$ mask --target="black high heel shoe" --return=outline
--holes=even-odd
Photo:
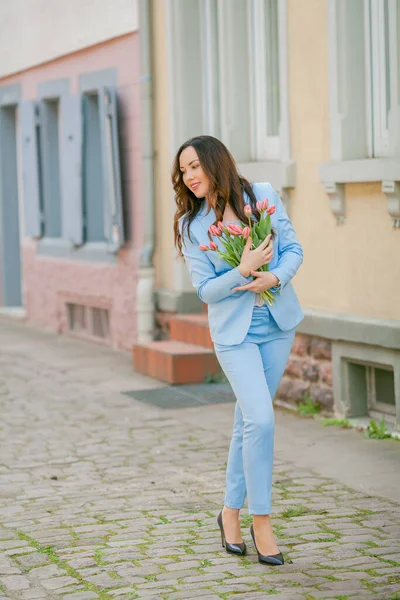
[[[244,556],[246,553],[246,546],[245,542],[240,543],[236,544],[231,544],[226,541],[223,525],[222,518],[222,510],[217,517],[217,522],[220,528],[221,534],[222,546],[226,548],[226,552],[237,555]]]
[[[251,524],[250,531],[257,553],[259,562],[262,564],[274,565],[279,566],[284,564],[284,560],[283,556],[280,552],[274,555],[263,555],[259,552],[256,544],[253,526]]]

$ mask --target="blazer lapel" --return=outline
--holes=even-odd
[[[202,208],[198,215],[198,219],[201,224],[207,232],[210,225],[214,223],[216,219],[215,210],[211,208],[207,215],[207,207],[206,202],[204,199],[204,203]]]

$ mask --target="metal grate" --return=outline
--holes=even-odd
[[[66,307],[67,313],[68,329],[74,333],[90,335],[98,338],[107,339],[110,337],[109,324],[109,310],[101,308],[92,307],[78,304],[67,303]]]
[[[192,385],[166,386],[161,388],[145,390],[132,390],[121,392],[124,394],[138,401],[165,409],[174,409],[195,407],[222,403],[235,402],[235,397],[229,384],[190,384]]]
[[[91,320],[91,331],[92,335],[102,338],[109,338],[109,311],[105,309],[97,308],[90,308]]]
[[[87,323],[85,306],[76,304],[67,304],[68,327],[70,331],[79,332],[83,332],[87,330]]]

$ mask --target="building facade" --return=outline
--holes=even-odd
[[[280,402],[293,403],[309,398],[339,415],[366,418],[383,416],[388,424],[400,429],[400,0],[138,0],[50,2],[33,0],[2,5],[0,22],[6,24],[0,37],[0,279],[0,312],[22,309],[29,321],[54,330],[86,337],[128,350],[136,343],[136,368],[160,376],[163,364],[171,382],[187,381],[190,355],[199,379],[213,367],[204,309],[192,288],[184,261],[178,260],[173,245],[172,221],[175,208],[170,177],[171,163],[179,144],[194,135],[211,134],[221,138],[231,150],[242,173],[252,181],[270,181],[282,198],[304,248],[304,262],[293,282],[305,312],[278,395]],[[181,346],[152,346],[152,338],[169,337]],[[176,376],[175,362],[181,359],[182,379]]]
[[[170,183],[170,167],[174,153],[181,143],[193,135],[204,133],[219,136],[234,153],[241,172],[253,181],[269,180],[281,194],[304,249],[304,263],[293,281],[305,313],[278,396],[284,402],[300,401],[308,397],[343,416],[366,417],[383,415],[389,424],[400,426],[400,1],[396,0],[308,0],[302,3],[295,0],[167,0],[153,3],[153,53],[156,197],[157,201],[156,294],[161,325],[167,321],[166,314],[200,311],[183,262],[175,259],[171,226],[174,207]]]
[[[141,257],[144,242],[142,222],[142,141],[140,62],[138,23],[138,3],[133,0],[119,0],[112,5],[104,0],[68,3],[33,0],[27,3],[17,2],[3,8],[2,23],[8,23],[2,32],[0,53],[3,57],[0,76],[1,266],[0,302],[6,310],[22,307],[31,322],[62,332],[68,332],[128,349],[143,329],[152,331],[152,307],[149,303],[142,314],[136,298],[142,274]]]

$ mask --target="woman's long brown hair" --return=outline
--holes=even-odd
[[[180,169],[180,155],[187,147],[192,147],[196,150],[200,164],[210,181],[210,193],[211,205],[215,212],[216,216],[215,224],[223,220],[223,215],[226,205],[230,206],[239,220],[246,223],[248,219],[244,213],[244,202],[243,193],[247,192],[253,212],[258,221],[260,215],[256,207],[256,199],[249,181],[240,175],[232,155],[223,143],[215,137],[203,135],[191,139],[182,144],[175,157],[172,170],[172,182],[175,193],[175,200],[177,207],[174,217],[174,244],[180,256],[182,256],[182,238],[179,228],[179,219],[186,215],[183,224],[187,229],[190,240],[190,225],[200,210],[203,202],[183,183],[183,174]]]

